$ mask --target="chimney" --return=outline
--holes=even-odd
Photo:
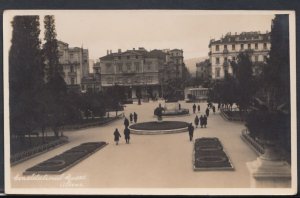
[[[237,32],[235,32],[235,35],[237,35]]]
[[[112,54],[112,50],[110,50],[110,54]]]
[[[107,50],[107,55],[109,55],[109,50]]]
[[[135,51],[135,48],[133,48],[133,51]]]
[[[118,49],[118,53],[121,53],[121,49]]]

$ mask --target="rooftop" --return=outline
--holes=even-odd
[[[148,51],[144,48],[143,48],[139,47],[141,48],[130,50],[126,50],[125,52],[121,52],[120,49],[118,52],[112,53],[112,52],[102,57],[100,57],[100,60],[112,60],[117,56],[135,55],[145,56],[143,57],[148,58],[154,58],[165,59],[166,53],[168,53],[163,51],[163,50],[156,49],[149,51]],[[174,49],[170,51],[177,50],[179,49]]]
[[[222,38],[218,40],[212,39],[210,40],[209,47],[213,44],[217,44],[236,43],[241,43],[257,41],[266,42],[270,42],[270,32],[268,32],[262,33],[258,31],[255,31],[251,32],[243,32],[239,34],[235,33],[236,34],[231,34],[231,32],[227,33],[226,35],[221,37]]]

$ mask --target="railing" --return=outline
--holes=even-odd
[[[117,117],[112,117],[108,119],[99,121],[96,121],[89,123],[74,125],[70,125],[64,126],[62,130],[64,131],[67,130],[74,130],[86,128],[97,126],[102,126],[107,124],[111,122],[119,119],[124,117],[124,113],[120,113],[122,114],[117,115]]]
[[[75,72],[68,72],[68,75],[71,76],[76,76],[78,74]]]
[[[255,152],[258,155],[262,155],[264,152],[264,147],[261,145],[254,139],[249,135],[249,133],[248,129],[243,129],[241,135],[242,140],[248,144]]]
[[[58,146],[68,142],[68,138],[64,136],[56,140],[50,142],[46,144],[41,145],[27,150],[22,152],[11,155],[10,162],[11,162],[11,166],[19,163],[31,158],[44,152],[52,149]]]
[[[231,121],[244,121],[243,117],[236,117],[230,116],[226,113],[229,112],[234,112],[241,111],[237,108],[233,108],[229,109],[221,108],[220,111],[221,116],[225,119]]]
[[[122,71],[124,72],[120,72],[120,74],[127,75],[135,75],[137,73],[134,71]]]

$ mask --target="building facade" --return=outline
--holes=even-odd
[[[77,47],[70,48],[68,44],[64,42],[60,41],[58,41],[59,61],[59,62],[63,67],[64,75],[64,79],[69,89],[74,89],[79,91],[81,90],[81,86],[82,78],[87,77],[88,77],[89,73],[89,56],[88,49],[85,49]]]
[[[209,59],[207,59],[201,62],[197,63],[196,64],[196,78],[199,78],[203,80],[209,80],[211,77],[211,67]]]
[[[167,52],[162,50],[156,50],[148,51],[142,47],[137,49],[133,48],[122,53],[121,49],[114,53],[110,50],[107,51],[107,55],[100,58],[101,82],[103,89],[116,85],[122,86],[126,88],[127,98],[161,97],[162,93],[161,94],[162,81],[172,77],[179,76],[182,71],[178,65],[183,62],[183,54],[182,49],[180,54],[175,50],[171,50]],[[173,72],[164,72],[168,69]],[[174,56],[171,52],[175,52]]]
[[[254,73],[259,73],[260,71],[259,65],[265,62],[268,56],[270,49],[271,45],[270,40],[270,32],[263,33],[259,32],[243,32],[240,34],[236,33],[232,35],[231,33],[227,33],[225,36],[218,40],[212,39],[209,44],[209,60],[211,64],[211,71],[212,79],[220,79],[224,78],[225,73],[227,72],[232,75],[232,68],[230,62],[235,61],[237,57],[240,52],[249,52],[251,57],[252,62],[254,63]]]
[[[178,49],[175,49],[171,50],[164,50],[166,54],[166,64],[164,68],[164,78],[165,80],[177,78],[182,78],[183,72],[184,63],[183,58],[183,50]]]

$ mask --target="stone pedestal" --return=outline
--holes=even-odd
[[[157,122],[161,123],[162,121],[163,123],[163,120],[162,116],[157,116]]]
[[[274,151],[274,149],[267,147],[264,154],[259,157],[255,161],[247,163],[247,166],[250,173],[250,177],[251,187],[256,188],[290,188],[291,186],[291,168],[289,164],[285,161],[282,161]]]
[[[165,103],[165,106],[164,107],[165,111],[170,112],[178,112],[179,110],[179,103],[177,102],[174,102],[170,103]]]

